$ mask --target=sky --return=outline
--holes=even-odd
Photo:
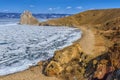
[[[33,13],[60,13],[73,14],[81,12],[87,10],[96,9],[100,9],[115,8],[120,8],[120,0],[0,0],[0,12],[15,12],[20,13],[24,11],[24,10],[28,10],[32,12]]]

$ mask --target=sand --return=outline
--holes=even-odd
[[[86,54],[90,54],[91,53],[92,54],[95,47],[94,48],[95,42],[95,36],[91,29],[86,27],[81,26],[79,27],[81,31],[82,29],[83,34],[81,39],[79,41],[81,47]]]
[[[5,76],[0,76],[0,80],[62,80],[54,77],[48,77],[42,74],[42,65],[39,64],[39,65],[32,67],[27,70],[20,72],[12,74]],[[40,61],[40,63],[41,63],[41,62]]]

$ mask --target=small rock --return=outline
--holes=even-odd
[[[45,67],[45,72],[47,76],[51,76],[58,75],[60,72],[61,74],[61,72],[63,69],[58,62],[52,61],[47,65],[46,69]]]

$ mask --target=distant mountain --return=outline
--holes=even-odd
[[[33,16],[35,16],[37,18],[47,19],[54,18],[60,18],[72,15],[73,14],[33,14]],[[20,18],[21,13],[6,13],[0,12],[0,18]]]

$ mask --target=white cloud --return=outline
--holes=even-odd
[[[78,6],[78,7],[75,8],[77,9],[83,9],[83,7],[82,6]]]
[[[66,9],[71,9],[72,7],[71,6],[67,6]]]
[[[33,5],[28,6],[32,8],[36,6]]]
[[[49,11],[53,11],[55,9],[52,8],[48,8]]]
[[[61,9],[59,8],[61,7],[51,8],[51,7],[47,9],[50,11],[57,10]]]

